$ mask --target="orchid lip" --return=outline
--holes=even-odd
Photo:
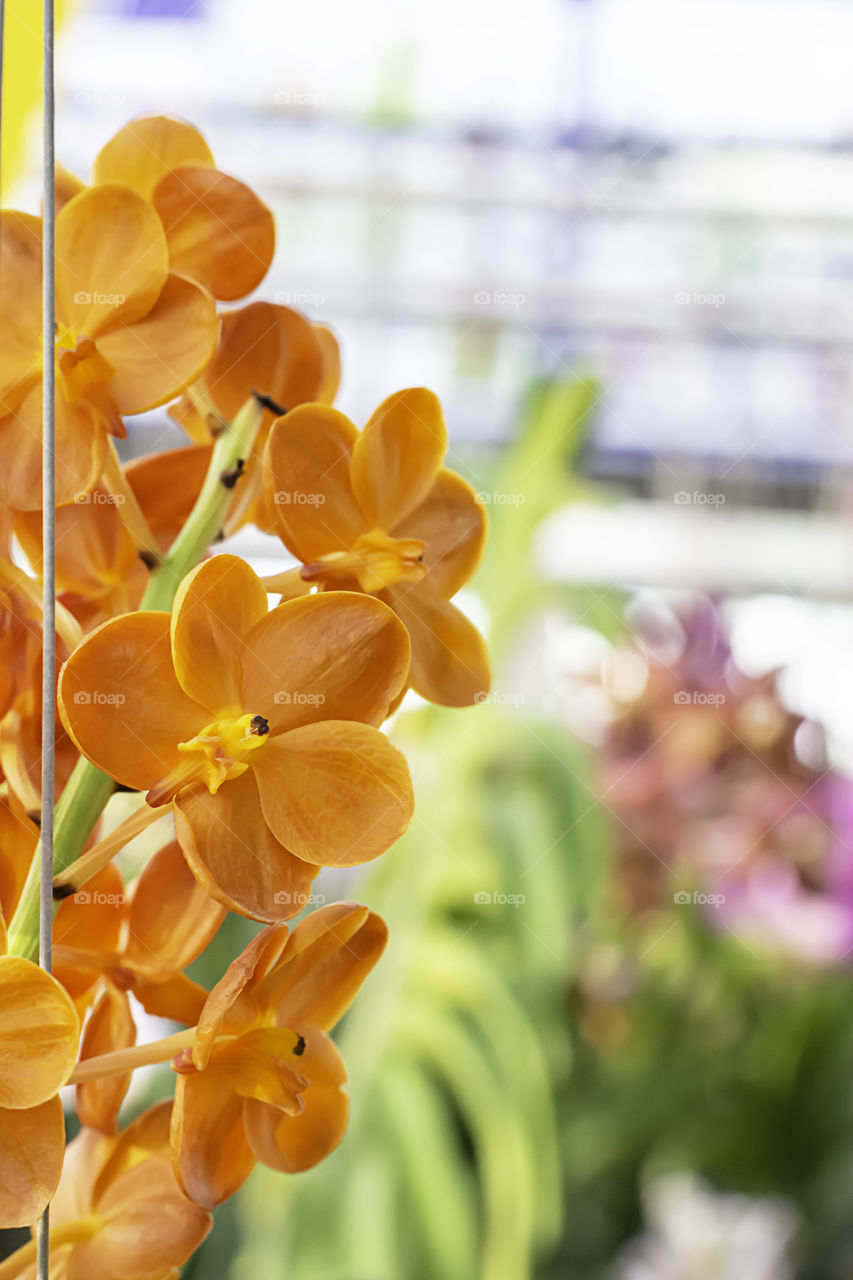
[[[249,767],[245,758],[254,750],[263,746],[269,734],[270,728],[268,720],[261,715],[249,713],[238,717],[225,717],[211,723],[191,739],[177,744],[178,749],[186,758],[176,769],[155,784],[146,797],[149,805],[156,807],[173,799],[184,788],[201,783],[205,784],[211,795],[216,795],[223,783],[241,776]]]
[[[363,591],[371,593],[391,586],[398,582],[419,582],[427,572],[424,562],[425,543],[416,538],[396,538],[380,529],[375,529],[358,537],[350,550],[330,553],[303,567],[299,573],[304,581],[320,583],[327,579],[345,575],[355,577]]]

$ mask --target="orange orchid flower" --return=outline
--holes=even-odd
[[[198,1024],[192,1049],[181,1050],[173,1064],[178,1076],[172,1120],[172,1140],[175,1171],[186,1192],[204,1208],[213,1208],[240,1188],[258,1160],[273,1169],[294,1173],[311,1167],[327,1156],[343,1138],[348,1118],[345,1066],[327,1031],[339,1020],[383,951],[388,935],[383,920],[362,905],[343,902],[318,909],[301,922],[288,937],[287,925],[272,925],[256,936],[209,995]]]
[[[22,803],[5,782],[0,790],[0,919],[11,920],[21,896],[39,838],[39,826],[28,816]]]
[[[56,510],[56,581],[59,600],[86,633],[113,616],[138,608],[148,582],[149,569],[141,557],[138,543],[124,516],[125,494],[99,482],[89,493],[78,494],[74,502]],[[137,503],[158,550],[166,552],[186,520],[201,489],[213,447],[190,447],[151,454],[121,468],[129,497]],[[41,511],[14,512],[14,532],[38,579],[42,573],[42,522]]]
[[[275,247],[275,225],[271,211],[245,184],[216,168],[211,151],[200,132],[188,122],[164,115],[147,115],[128,122],[108,141],[94,160],[93,184],[125,184],[151,203],[161,220],[168,248],[170,270],[197,282],[218,300],[235,301],[258,287],[270,267]],[[59,208],[85,188],[85,184],[61,168],[57,182],[57,203]]]
[[[212,1216],[187,1198],[176,1183],[169,1156],[170,1102],[164,1102],[143,1113],[117,1137],[107,1137],[85,1128],[68,1147],[63,1175],[50,1212],[50,1280],[111,1280],[176,1280],[178,1270],[210,1232]],[[0,1263],[0,1280],[35,1280],[35,1241]]]
[[[254,390],[262,394],[283,411],[309,401],[332,402],[340,380],[340,358],[337,340],[327,327],[309,322],[302,314],[285,306],[258,301],[224,315],[219,345],[199,379],[170,411],[193,441],[206,445],[223,422],[230,422]],[[263,504],[262,461],[265,442],[275,414],[267,408],[244,474],[228,526],[233,527],[248,517],[264,529],[272,530],[272,517]]]
[[[486,531],[485,511],[468,482],[442,465],[447,449],[447,434],[439,402],[429,390],[414,388],[391,395],[378,408],[360,433],[345,415],[322,405],[304,405],[273,424],[265,458],[268,507],[275,511],[278,532],[286,547],[302,562],[302,583],[375,594],[395,611],[408,628],[412,644],[411,687],[428,700],[453,707],[479,702],[491,685],[488,657],[482,636],[450,600],[473,573],[481,557]]]
[[[148,1012],[192,1025],[197,1023],[207,992],[182,973],[206,948],[226,916],[225,908],[210,898],[190,873],[176,841],[170,841],[150,858],[133,887],[125,892],[115,864],[109,864],[72,897],[62,902],[54,924],[55,974],[75,998],[79,1009],[100,989],[83,1032],[80,1061],[135,1045],[136,1031],[128,997],[131,991]],[[130,1071],[77,1084],[76,1106],[80,1120],[86,1126],[106,1132],[115,1132],[117,1112],[131,1080]]]
[[[41,742],[41,684],[43,641],[41,588],[37,582],[7,560],[0,558],[0,767],[8,783],[27,810],[37,810],[40,804]],[[56,604],[56,644],[58,660],[62,661],[80,640],[80,628],[62,604]],[[77,758],[77,752],[60,725],[57,732],[56,769],[58,791],[63,787]]]
[[[0,954],[0,1228],[29,1225],[40,1216],[57,1186],[62,1168],[65,1140],[63,1109],[58,1092],[71,1075],[76,1059],[80,1034],[79,1021],[70,997],[56,979],[33,963],[18,957]]]
[[[268,612],[267,596],[258,576],[238,557],[220,554],[201,564],[181,582],[172,613],[145,611],[112,619],[87,637],[63,665],[58,694],[63,721],[75,743],[88,759],[125,786],[146,791],[150,806],[172,803],[178,840],[193,873],[212,896],[231,909],[261,920],[286,920],[302,906],[320,865],[345,866],[370,860],[389,848],[408,826],[414,804],[406,759],[378,729],[407,680],[410,646],[405,628],[383,603],[347,592],[305,597]]]
[[[84,190],[65,205],[56,219],[56,481],[59,506],[92,488],[105,468],[109,435],[125,435],[122,415],[137,413],[168,401],[195,379],[215,347],[219,329],[215,305],[209,293],[187,277],[170,272],[167,241],[161,221],[150,204],[126,185],[111,184]],[[38,509],[41,505],[42,414],[41,409],[41,220],[23,213],[5,212],[0,215],[0,283],[4,300],[0,309],[0,444],[5,464],[0,473],[0,498],[14,509]]]

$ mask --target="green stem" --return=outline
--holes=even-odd
[[[162,563],[152,574],[140,608],[151,610],[170,610],[180,581],[199,561],[221,530],[227,510],[233,498],[234,484],[241,462],[248,458],[261,424],[264,409],[253,395],[217,439],[203,486],[190,515]],[[54,856],[54,874],[60,874],[80,855],[114,787],[113,780],[82,757],[75,767],[55,809]],[[9,926],[8,953],[35,960],[38,954],[39,912],[39,855],[36,851],[19,904]]]
[[[253,395],[244,405],[218,438],[201,492],[191,513],[161,565],[152,574],[140,608],[148,610],[170,609],[181,580],[201,559],[207,549],[218,537],[234,493],[234,472],[248,458],[261,423],[264,409]]]
[[[78,761],[56,807],[54,839],[54,873],[62,871],[79,856],[102,810],[114,788],[114,781],[82,756]],[[19,903],[9,927],[8,940],[9,953],[34,960],[38,954],[39,916],[39,846],[33,858]]]

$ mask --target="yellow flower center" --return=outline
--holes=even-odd
[[[424,542],[413,538],[396,539],[378,528],[359,536],[351,549],[347,551],[331,553],[302,568],[301,575],[304,581],[319,582],[343,576],[355,576],[362,591],[372,593],[400,582],[418,582],[425,576],[426,568],[423,562]]]
[[[178,743],[178,750],[187,757],[186,762],[173,772],[162,779],[149,792],[147,798],[149,805],[156,806],[171,800],[183,788],[200,782],[206,785],[211,795],[215,795],[225,781],[240,777],[248,768],[245,757],[265,744],[269,730],[269,724],[263,716],[247,714],[239,717],[227,717],[213,722],[187,742]]]
[[[115,374],[115,368],[101,353],[91,339],[67,326],[58,327],[55,342],[55,352],[58,380],[68,401],[89,400],[98,405],[105,400],[105,386]]]

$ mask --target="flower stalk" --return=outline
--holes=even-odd
[[[219,532],[233,495],[233,485],[222,480],[249,454],[262,421],[263,405],[252,395],[217,439],[203,486],[190,515],[162,563],[152,574],[140,608],[148,610],[170,610],[180,581],[200,560]],[[61,876],[79,857],[96,822],[114,789],[113,779],[82,757],[78,762],[56,807],[54,842],[54,876]],[[8,953],[33,960],[38,953],[39,881],[37,852],[8,933]]]

